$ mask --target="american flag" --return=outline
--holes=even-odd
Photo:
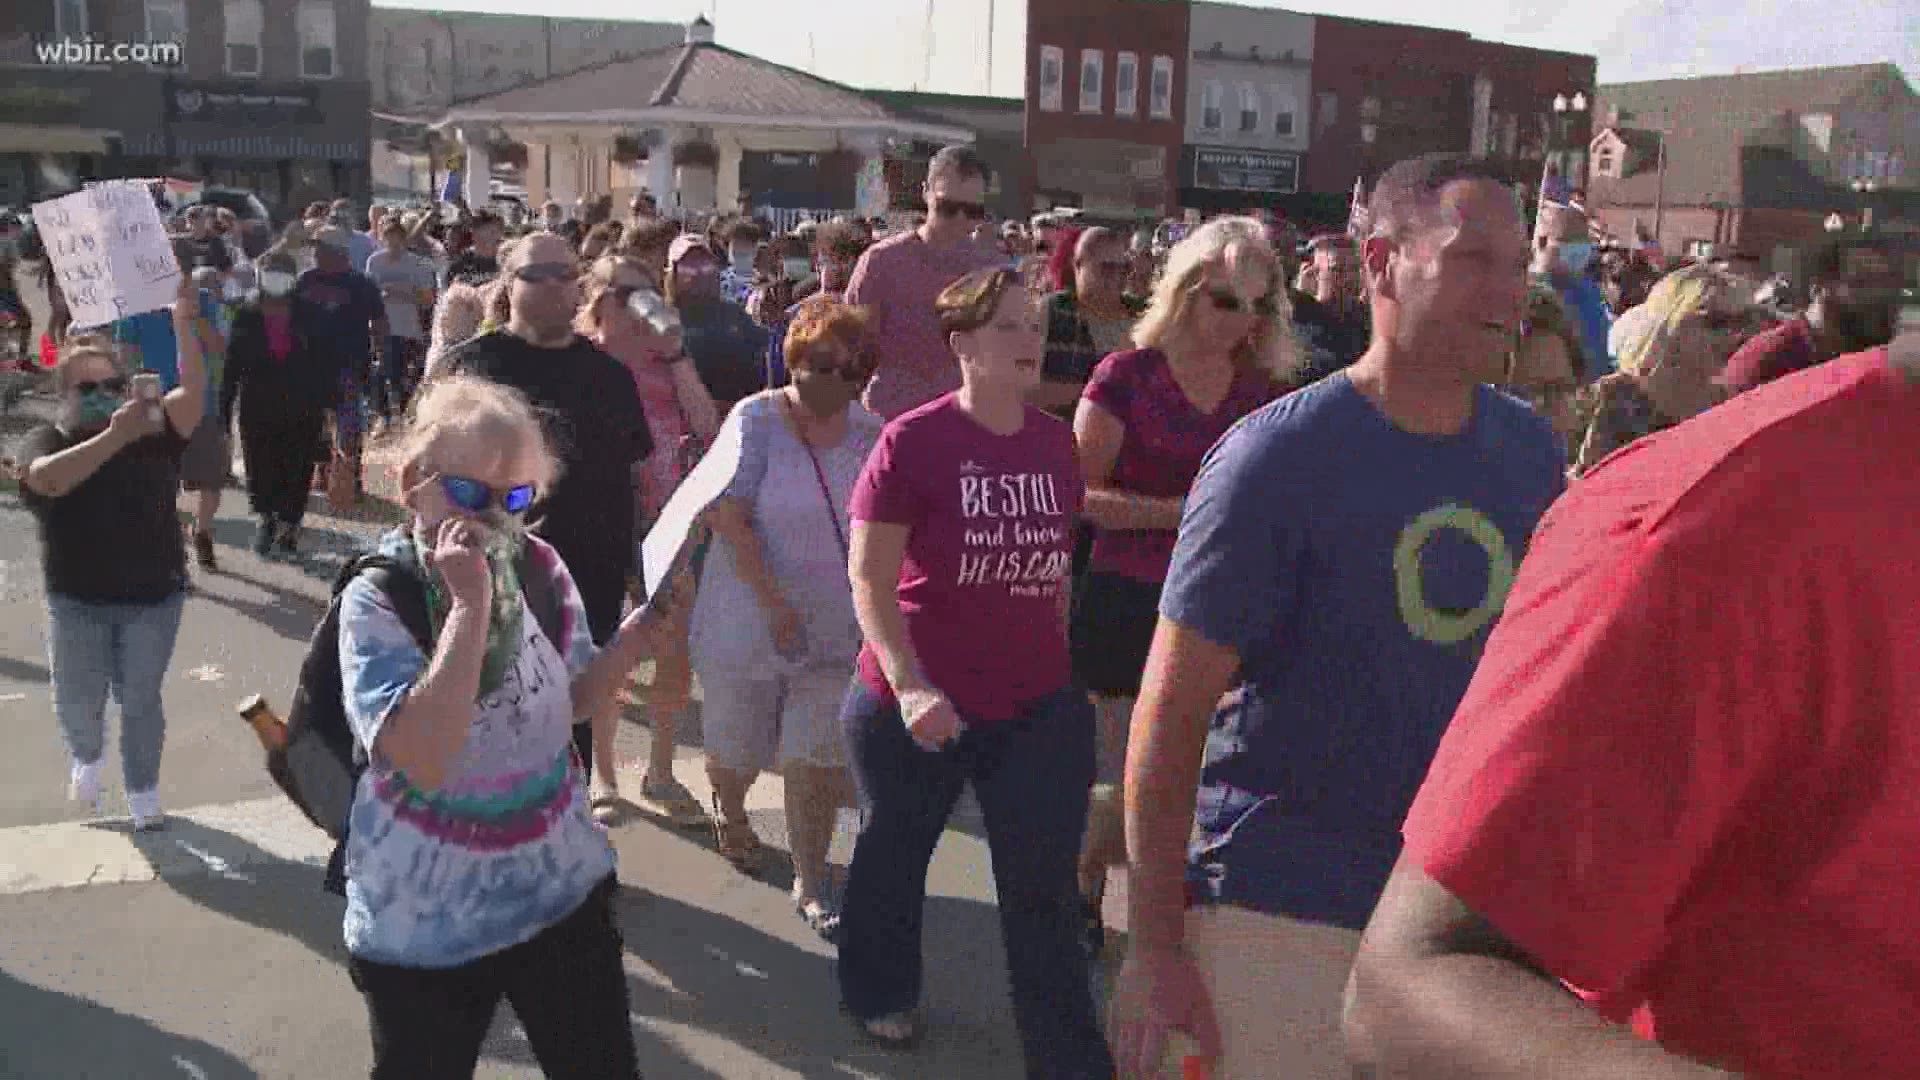
[[[1357,176],[1351,198],[1347,233],[1357,242],[1364,241],[1369,228],[1365,186],[1363,180]]]

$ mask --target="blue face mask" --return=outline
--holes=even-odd
[[[1558,259],[1560,267],[1567,272],[1573,274],[1583,273],[1590,263],[1594,254],[1594,245],[1588,241],[1562,242],[1558,249]]]
[[[97,390],[85,393],[80,396],[75,416],[78,425],[85,428],[99,427],[107,425],[116,411],[125,403],[124,397],[110,392]]]

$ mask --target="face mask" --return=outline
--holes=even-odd
[[[730,258],[731,267],[736,273],[743,274],[751,273],[753,269],[754,254],[752,250],[737,249],[732,252]]]
[[[76,426],[87,428],[106,426],[114,414],[125,402],[124,397],[105,391],[92,391],[81,395],[75,413]]]
[[[810,274],[812,267],[811,260],[804,258],[788,258],[783,261],[783,270],[786,277],[797,282]]]
[[[296,275],[283,271],[265,271],[260,274],[259,280],[262,293],[271,297],[284,297],[291,294],[297,281]]]
[[[1589,241],[1563,242],[1558,249],[1558,259],[1560,267],[1568,273],[1577,274],[1584,272],[1591,261],[1594,253],[1594,245]]]

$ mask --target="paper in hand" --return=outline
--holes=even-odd
[[[661,588],[670,588],[675,576],[692,556],[701,516],[727,490],[738,470],[742,454],[742,432],[737,408],[725,421],[710,448],[670,498],[641,544],[641,573],[644,592],[649,603],[659,596]]]

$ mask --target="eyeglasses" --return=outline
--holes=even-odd
[[[513,487],[500,492],[485,484],[471,478],[442,474],[440,478],[441,487],[448,500],[455,506],[470,513],[480,513],[497,506],[508,514],[518,515],[526,511],[535,499],[535,486],[530,484]]]
[[[531,284],[562,282],[571,282],[577,279],[579,271],[573,266],[566,263],[544,262],[546,263],[531,263],[520,266],[514,272],[514,277],[519,281]]]
[[[1275,298],[1271,292],[1249,303],[1231,289],[1217,287],[1207,291],[1209,298],[1214,307],[1221,312],[1233,314],[1245,313],[1250,308],[1252,312],[1263,317],[1270,317],[1277,314],[1278,308]]]
[[[946,217],[962,216],[975,221],[983,220],[987,215],[987,209],[984,203],[940,198],[935,198],[934,209],[937,214]]]
[[[101,380],[85,380],[74,382],[73,389],[78,393],[84,395],[102,391],[114,394],[123,394],[127,392],[130,384],[126,377],[116,376]]]

